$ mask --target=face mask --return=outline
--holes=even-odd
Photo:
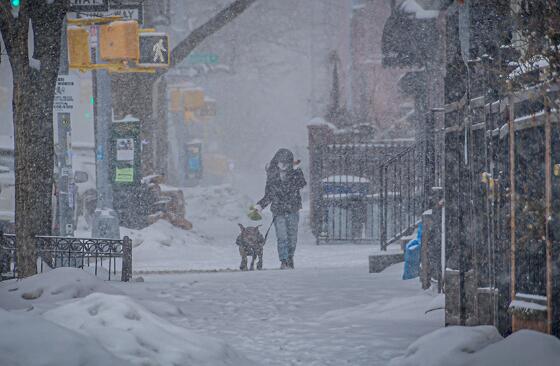
[[[289,164],[280,162],[279,161],[278,166],[281,171],[284,171],[288,169],[288,165]]]

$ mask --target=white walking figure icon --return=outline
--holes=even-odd
[[[163,39],[160,39],[153,47],[154,56],[153,59],[154,62],[165,62],[165,58],[164,57],[163,52],[167,52],[163,44]]]

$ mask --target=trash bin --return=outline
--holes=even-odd
[[[421,257],[421,246],[422,228],[422,224],[419,224],[417,238],[413,239],[407,243],[405,247],[404,260],[404,265],[403,280],[413,279],[419,276]]]

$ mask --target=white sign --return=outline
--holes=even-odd
[[[53,110],[59,112],[71,112],[74,108],[74,97],[77,93],[77,87],[78,83],[76,77],[72,75],[59,75],[57,79],[57,83],[55,89],[55,93],[53,106]]]
[[[122,139],[117,139],[117,161],[133,161],[134,159],[134,140],[131,138],[124,138]]]
[[[111,6],[108,10],[104,11],[90,11],[84,12],[78,11],[75,18],[94,18],[98,17],[121,16],[125,20],[136,20],[139,24],[143,24],[143,13],[142,4],[129,4],[125,5],[115,5]]]
[[[108,9],[108,0],[70,0],[70,11],[103,11]]]

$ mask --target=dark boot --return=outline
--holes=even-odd
[[[288,259],[287,264],[288,268],[292,269],[296,268],[294,266],[294,260],[293,256],[290,256]]]
[[[281,270],[288,269],[288,266],[287,261],[283,261],[285,260],[281,261],[281,265],[280,268]]]

